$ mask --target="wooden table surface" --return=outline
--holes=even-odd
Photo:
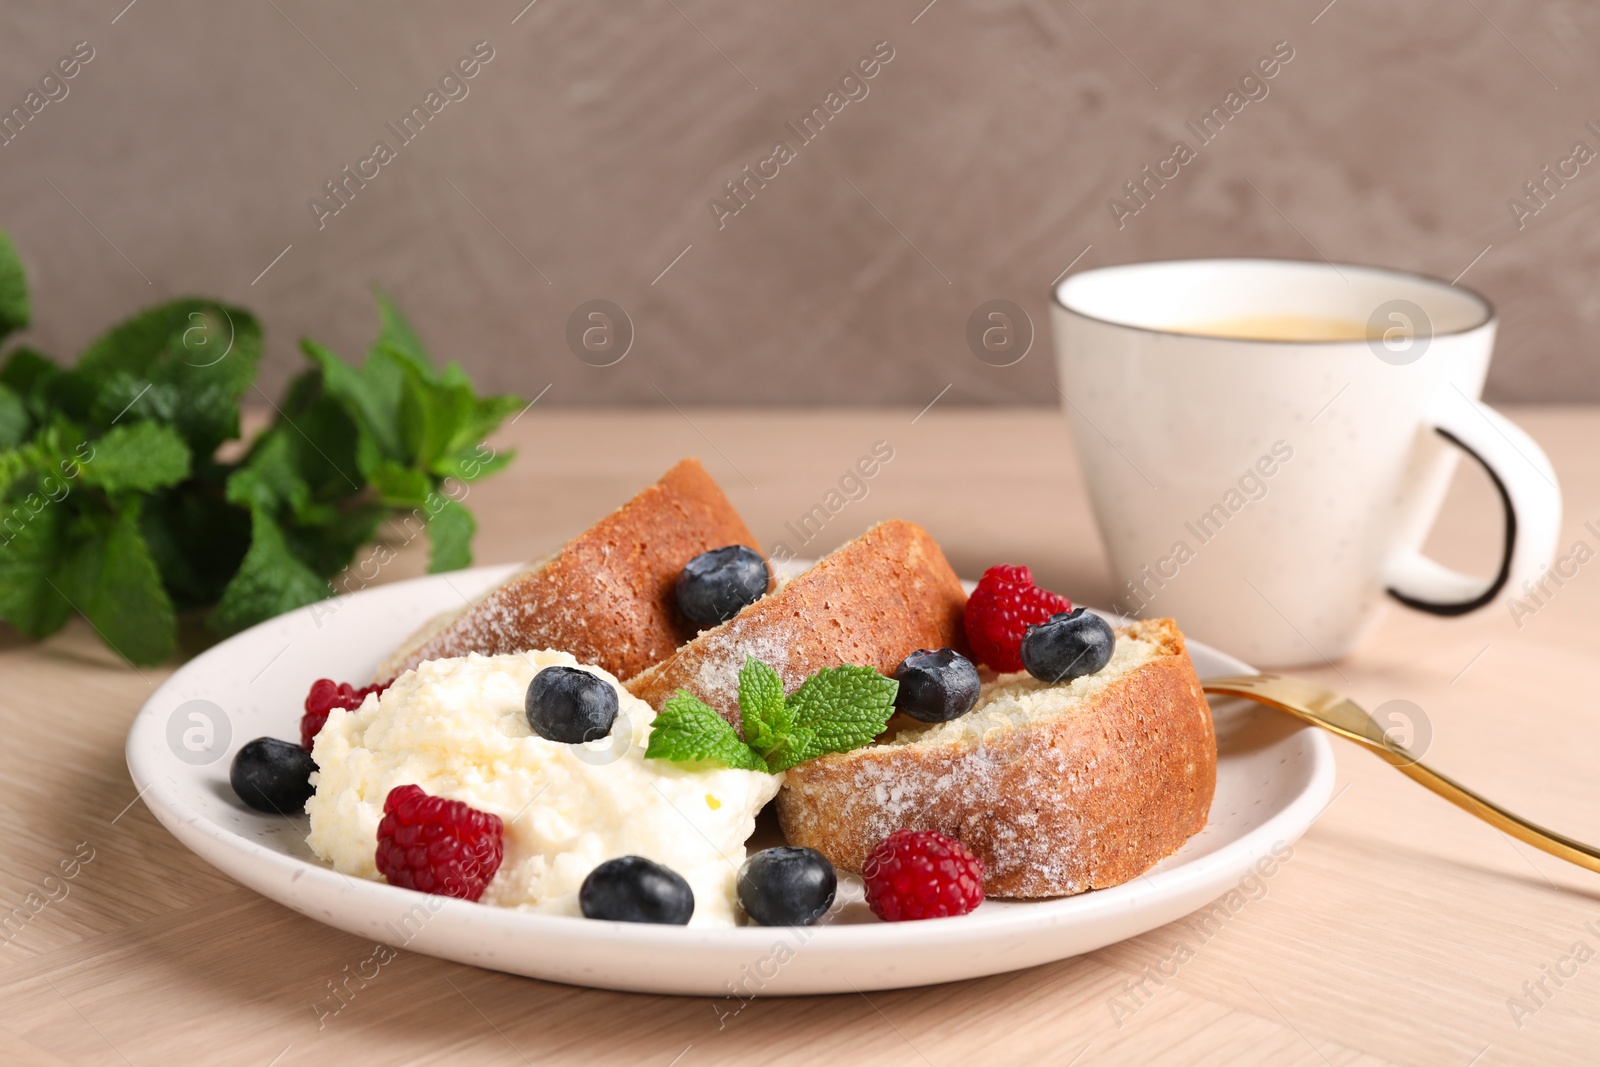
[[[331,980],[374,948],[240,888],[184,850],[136,799],[122,756],[125,732],[142,702],[171,669],[133,671],[100,646],[81,619],[42,646],[0,633],[0,914],[22,906],[31,917],[0,946],[0,1064],[500,1064],[921,1063],[1428,1064],[1597,1063],[1600,1054],[1600,878],[1524,847],[1427,793],[1369,755],[1337,740],[1337,799],[1258,892],[1208,941],[1185,920],[1091,955],[1008,975],[926,989],[757,1001],[725,1021],[713,999],[630,995],[546,984],[402,952],[337,1015],[320,1023],[313,1007]],[[504,438],[522,453],[508,471],[472,489],[481,563],[520,560],[558,543],[637,491],[680,455],[700,454],[761,539],[814,555],[884,517],[902,516],[927,525],[965,575],[997,562],[1028,562],[1047,584],[1087,603],[1106,603],[1111,589],[1063,421],[1054,411],[935,409],[913,421],[914,411],[530,411]],[[1431,729],[1430,761],[1525,815],[1591,840],[1600,840],[1598,652],[1600,648],[1600,564],[1588,565],[1518,627],[1504,606],[1452,621],[1394,609],[1357,654],[1333,669],[1307,671],[1372,708],[1392,699],[1414,701]],[[1523,408],[1509,412],[1550,452],[1567,497],[1563,546],[1600,541],[1583,523],[1600,517],[1600,409]],[[1487,571],[1497,554],[1498,506],[1481,474],[1463,468],[1432,541],[1436,556],[1468,569]],[[895,450],[864,499],[851,503],[806,547],[785,531],[879,440]],[[416,575],[423,564],[413,552],[388,567],[385,581]]]

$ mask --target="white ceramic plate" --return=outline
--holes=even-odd
[[[1217,791],[1207,827],[1151,872],[1123,886],[1045,902],[987,902],[965,917],[895,924],[877,922],[866,909],[855,878],[841,882],[843,904],[824,924],[809,928],[681,928],[527,914],[423,894],[342,875],[316,860],[304,842],[307,819],[256,814],[236,799],[227,780],[232,755],[246,742],[263,734],[297,741],[302,700],[312,679],[361,680],[423,620],[491,586],[514,569],[495,566],[392,584],[289,613],[223,642],[180,669],[147,701],[130,730],[126,751],[130,772],[147,805],[174,835],[202,858],[246,886],[316,920],[375,941],[478,966],[561,982],[640,992],[734,996],[834,993],[931,984],[1015,970],[1081,954],[1162,926],[1229,892],[1274,850],[1298,839],[1327,804],[1334,780],[1333,754],[1322,733],[1242,700],[1214,702],[1219,752]],[[1200,676],[1251,672],[1245,664],[1194,641],[1188,647]]]

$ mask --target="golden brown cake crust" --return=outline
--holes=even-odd
[[[1162,652],[1066,715],[944,745],[875,746],[819,758],[789,770],[777,806],[788,842],[820,851],[839,868],[858,872],[870,849],[897,828],[931,829],[960,840],[986,863],[985,893],[1001,898],[1035,898],[1066,895],[1121,884],[1143,873],[1205,826],[1215,789],[1216,747],[1211,716],[1181,634],[1171,619],[1143,621],[1118,631],[1156,643]]]
[[[748,654],[774,668],[792,693],[812,672],[851,663],[891,673],[905,656],[918,648],[965,647],[962,619],[966,594],[935,540],[921,527],[899,519],[876,525],[722,625],[703,632],[671,658],[624,683],[631,692],[657,709],[679,688],[701,697],[738,727],[737,676]]]
[[[445,623],[427,627],[377,672],[387,678],[426,660],[476,653],[488,655],[547,648],[569,652],[581,662],[598,665],[619,678],[629,677],[667,657],[694,631],[677,607],[673,588],[680,570],[692,557],[711,549],[739,543],[760,552],[758,542],[698,460],[691,458],[679,462],[654,484],[570,542],[551,560],[517,574]]]

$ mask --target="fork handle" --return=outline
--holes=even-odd
[[[1359,738],[1367,749],[1395,767],[1408,777],[1464,810],[1523,842],[1586,869],[1600,873],[1600,850],[1534,823],[1507,810],[1446,775],[1423,764],[1399,746],[1383,747]]]
[[[1547,829],[1509,811],[1444,774],[1429,767],[1403,747],[1393,741],[1362,707],[1318,683],[1290,676],[1259,674],[1204,679],[1202,686],[1207,693],[1244,698],[1273,708],[1363,746],[1421,785],[1514,838],[1588,870],[1600,873],[1600,849]]]

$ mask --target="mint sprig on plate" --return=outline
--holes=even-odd
[[[893,712],[898,683],[871,668],[852,665],[823,669],[810,676],[794,693],[785,696],[781,679],[771,667],[749,656],[740,672],[738,697],[743,736],[710,705],[682,689],[669,698],[655,719],[646,757],[681,762],[712,762],[733,768],[778,773],[827,753],[849,751],[868,744],[882,732]]]

